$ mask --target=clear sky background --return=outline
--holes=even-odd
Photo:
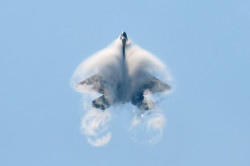
[[[242,166],[250,165],[250,90],[249,86],[250,58],[250,0],[220,0],[202,1],[198,0],[134,1],[85,1],[75,0],[71,1],[39,0],[1,0],[0,5],[0,142],[0,166],[7,166],[103,166],[153,166],[209,166],[213,165]],[[124,29],[134,42],[153,53],[163,61],[169,68],[175,80],[176,90],[161,105],[167,118],[167,124],[161,141],[154,145],[141,145],[132,141],[120,116],[115,116],[111,142],[105,146],[97,148],[88,144],[85,137],[80,130],[80,124],[83,113],[82,104],[82,96],[71,88],[69,82],[74,71],[81,61],[97,51],[105,47],[120,35]]]

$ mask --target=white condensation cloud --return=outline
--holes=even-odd
[[[170,84],[173,80],[171,76],[169,71],[162,61],[161,61],[152,54],[136,45],[132,44],[129,39],[126,49],[126,57],[127,69],[124,69],[122,52],[122,48],[121,41],[117,39],[107,47],[91,56],[85,60],[78,66],[73,75],[71,80],[71,84],[74,89],[78,91],[83,93],[87,93],[91,92],[91,86],[77,86],[77,83],[97,73],[102,76],[103,80],[105,80],[109,85],[116,85],[122,81],[122,77],[124,70],[128,70],[128,75],[127,79],[131,81],[130,87],[131,85],[130,91],[134,91],[137,86],[135,85],[141,84],[149,74],[154,76],[161,80]],[[112,87],[116,86],[110,86],[109,92],[111,95],[115,93]]]
[[[148,120],[147,124],[147,128],[151,128],[161,130],[163,129],[165,123],[165,119],[163,115],[162,114],[158,114],[157,116],[152,118]]]
[[[111,137],[111,132],[108,131],[109,123],[109,122],[111,118],[111,113],[107,110],[103,112],[93,109],[89,111],[88,111],[82,119],[81,124],[81,129],[84,135],[86,135],[88,141],[91,145],[96,146],[101,146],[106,144],[110,141]]]
[[[98,73],[104,76],[105,74],[109,74],[109,76],[117,77],[121,75],[121,71],[120,66],[121,68],[121,47],[121,43],[118,41],[120,40],[116,40],[112,43],[106,48],[96,53],[82,62],[78,67],[74,73],[72,79],[72,84],[73,86],[80,81],[84,80],[85,79],[93,74]],[[75,87],[77,91],[79,87]]]
[[[92,138],[88,138],[88,142],[93,146],[97,147],[105,145],[110,141],[111,137],[111,133],[107,133],[106,135],[100,138],[92,139],[94,138],[90,139]]]
[[[162,113],[158,112],[153,112],[150,114],[146,114],[136,115],[134,116],[132,122],[131,120],[130,133],[132,140],[141,144],[154,144],[160,141],[162,137],[166,120],[165,116]]]
[[[94,146],[102,146],[106,144],[111,140],[112,134],[109,130],[109,125],[111,118],[111,113],[109,110],[101,111],[88,107],[92,100],[97,98],[100,96],[92,90],[92,86],[77,86],[77,83],[84,80],[90,76],[97,73],[104,79],[109,86],[108,88],[109,96],[112,102],[117,96],[116,89],[113,89],[121,82],[123,73],[124,71],[122,57],[122,46],[121,42],[118,38],[106,48],[96,53],[82,62],[75,71],[71,80],[71,84],[74,89],[84,94],[85,99],[84,104],[84,110],[87,110],[81,122],[81,131],[86,136],[89,143]],[[129,39],[126,48],[126,55],[127,71],[128,75],[126,76],[127,80],[130,80],[127,92],[128,94],[132,94],[144,81],[148,75],[152,75],[165,82],[171,85],[172,78],[169,71],[162,61],[158,59],[152,54],[133,44]],[[128,127],[132,137],[136,142],[153,144],[157,142],[161,139],[166,119],[163,114],[159,112],[155,113],[154,111],[150,114],[140,114],[144,117],[138,115],[131,110],[134,115],[134,117],[131,123]],[[146,97],[158,104],[162,97],[164,93],[155,95],[148,92]],[[115,107],[110,106],[110,109],[119,109],[125,105],[120,104],[116,104]],[[165,94],[169,93],[171,91],[167,91]],[[112,111],[113,113],[118,111]]]

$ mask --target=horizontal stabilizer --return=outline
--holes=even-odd
[[[137,106],[137,108],[143,111],[148,110],[149,110],[153,109],[155,105],[154,102],[148,99],[143,96],[141,96],[140,99],[136,99],[132,100],[132,104],[136,106]]]
[[[105,97],[107,96],[102,95],[101,97],[97,98],[97,99],[92,101],[92,107],[103,110],[107,109],[109,106],[110,108],[110,104],[109,100]]]

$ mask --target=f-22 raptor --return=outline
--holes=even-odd
[[[167,91],[171,89],[171,87],[167,84],[163,82],[151,75],[148,75],[147,77],[139,87],[133,89],[133,90],[129,89],[130,87],[130,82],[128,79],[127,67],[128,67],[126,63],[126,49],[128,46],[128,37],[125,31],[123,32],[122,32],[119,39],[120,39],[121,44],[122,65],[124,66],[121,66],[122,70],[122,81],[114,87],[112,88],[116,90],[117,95],[115,99],[110,100],[110,95],[108,89],[108,85],[107,81],[103,79],[101,75],[97,73],[86,79],[78,83],[77,86],[82,86],[84,85],[91,86],[92,90],[99,93],[103,95],[96,99],[92,101],[92,107],[102,110],[104,110],[108,108],[113,104],[118,103],[125,103],[130,102],[134,105],[140,110],[144,111],[146,110],[150,110],[154,108],[155,104],[154,102],[144,97],[145,92],[148,91],[152,94],[154,93]]]

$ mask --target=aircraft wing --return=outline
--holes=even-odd
[[[170,90],[171,88],[170,86],[162,81],[161,81],[153,76],[150,76],[145,82],[140,89],[143,93],[144,92],[147,90],[151,92],[152,93],[162,92]]]
[[[171,88],[170,86],[163,82],[153,76],[150,75],[144,82],[135,92],[132,96],[132,104],[136,106],[137,106],[138,109],[145,111],[145,110],[149,110],[153,109],[155,104],[154,102],[150,100],[145,97],[144,98],[145,91],[149,91],[152,93],[162,92],[170,90]]]
[[[99,93],[104,94],[105,94],[106,90],[105,86],[106,84],[105,82],[100,75],[96,74],[84,80],[77,84],[77,86],[82,86],[86,85],[91,87],[91,89]]]

